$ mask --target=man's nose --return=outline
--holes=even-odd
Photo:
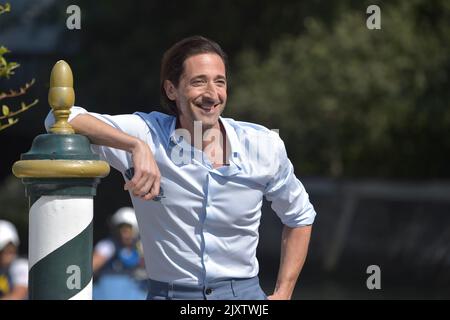
[[[205,96],[215,100],[218,100],[218,94],[216,89],[213,83],[212,82],[208,82],[208,85],[206,87]]]

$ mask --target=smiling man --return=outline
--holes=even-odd
[[[132,179],[126,181],[124,188],[129,190],[139,225],[149,280],[148,299],[290,299],[307,254],[312,224],[316,214],[303,186],[296,177],[282,141],[278,135],[262,126],[221,117],[227,101],[226,55],[217,43],[200,36],[194,36],[182,40],[171,47],[164,55],[161,66],[161,99],[171,115],[157,112],[110,116],[91,113],[79,107],[73,107],[69,121],[77,132],[87,136],[93,144],[93,150],[126,177],[128,168],[134,168]],[[282,235],[280,269],[273,293],[268,296],[261,289],[258,278],[259,268],[256,253],[259,237],[258,231],[264,195],[272,203],[272,207],[285,226]],[[51,112],[45,121],[48,129],[54,121]]]

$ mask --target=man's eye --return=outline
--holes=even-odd
[[[194,80],[192,83],[192,85],[197,86],[203,85],[205,82],[206,81],[200,80]]]
[[[226,85],[226,81],[224,80],[219,80],[215,82],[220,86],[225,86]]]

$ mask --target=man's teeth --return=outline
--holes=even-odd
[[[207,109],[209,110],[217,106],[217,104],[213,105],[201,105],[199,106],[203,109]]]

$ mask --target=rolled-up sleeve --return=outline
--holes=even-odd
[[[141,117],[133,114],[113,115],[101,114],[90,112],[83,108],[75,106],[73,106],[68,120],[69,122],[77,116],[81,114],[88,114],[104,122],[109,125],[130,135],[138,138],[148,143],[153,153],[155,149],[152,136],[148,127]],[[131,154],[123,150],[113,148],[99,145],[91,144],[91,148],[93,152],[99,155],[102,160],[106,161],[114,168],[123,173],[127,169],[132,165],[132,161]],[[50,111],[45,120],[45,127],[48,133],[55,121],[54,116],[52,111]]]
[[[266,186],[265,191],[265,195],[267,200],[272,202],[271,207],[281,220],[283,224],[293,228],[313,224],[316,214],[313,205],[310,203],[308,194],[303,185],[297,178],[294,173],[294,169],[292,164],[287,155],[283,141],[278,137],[275,141],[276,146],[277,168],[276,172],[273,177]]]

